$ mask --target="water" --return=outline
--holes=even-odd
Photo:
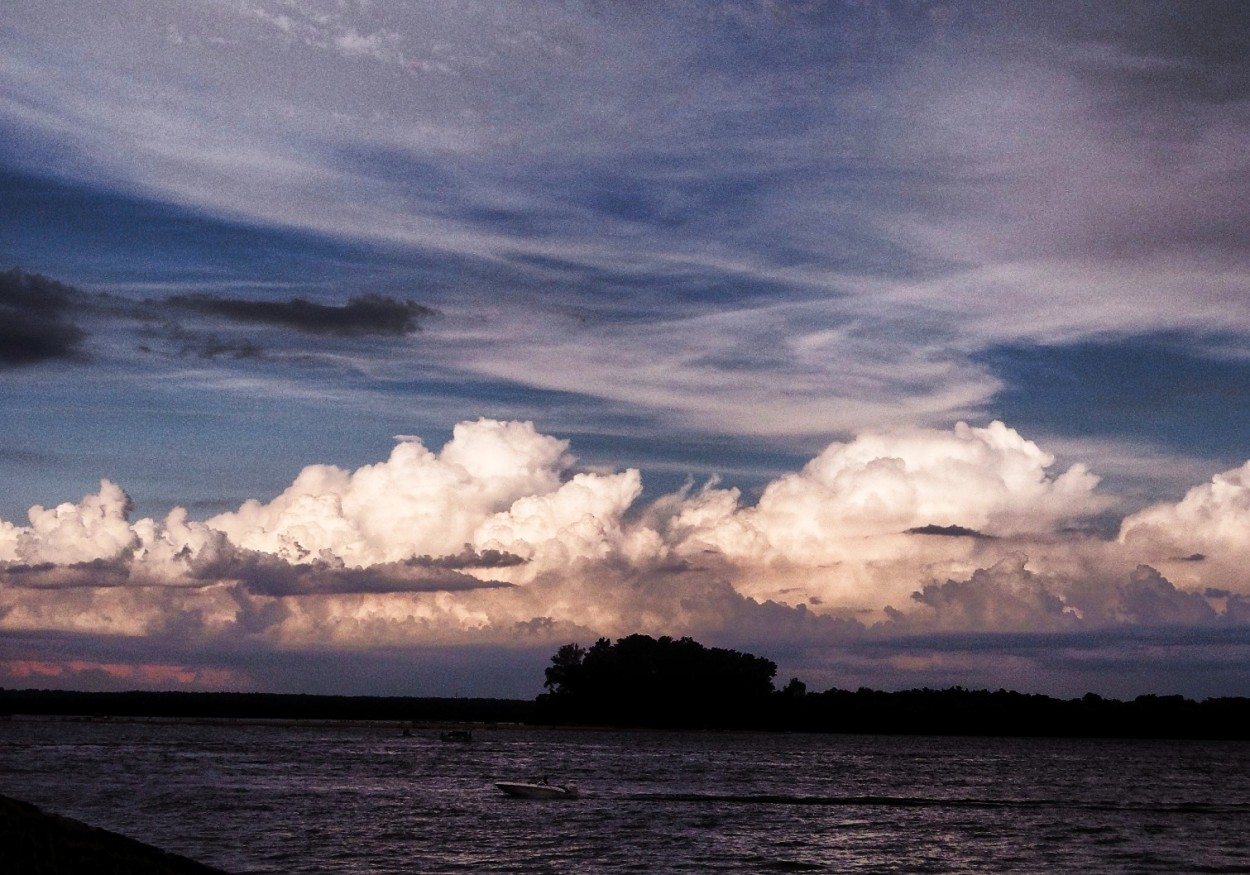
[[[406,737],[387,727],[298,727],[12,720],[0,724],[0,792],[237,873],[391,873],[846,872],[861,873],[1250,872],[1250,745],[1228,742],[1190,742],[553,731],[518,729],[479,730],[469,744],[442,743],[433,730]],[[542,777],[578,783],[583,795],[576,801],[515,800],[500,795],[491,782]]]

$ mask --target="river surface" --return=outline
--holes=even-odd
[[[406,738],[394,727],[169,724],[17,720],[0,722],[0,792],[236,873],[413,873],[822,872],[859,873],[1250,872],[1250,745],[1233,742],[1001,739],[778,734],[609,732],[477,729],[471,743],[440,742],[437,731],[416,730]],[[579,800],[519,800],[502,796],[492,782],[543,777],[580,786]]]

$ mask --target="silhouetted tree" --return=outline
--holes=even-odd
[[[781,692],[782,695],[792,698],[802,698],[806,693],[806,684],[796,677],[792,677],[785,687]]]
[[[587,651],[575,642],[560,647],[551,660],[553,664],[545,669],[544,688],[556,692],[579,688],[581,684],[580,676],[582,669],[582,663]]]

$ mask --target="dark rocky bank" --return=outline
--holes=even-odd
[[[0,868],[9,875],[127,875],[226,875],[223,871],[109,831],[88,825],[67,817],[45,812],[31,804],[0,795]]]

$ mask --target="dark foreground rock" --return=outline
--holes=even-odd
[[[133,839],[57,815],[44,812],[31,804],[0,795],[0,868],[9,875],[76,875],[83,872],[99,875],[226,875],[222,871],[148,845]]]

